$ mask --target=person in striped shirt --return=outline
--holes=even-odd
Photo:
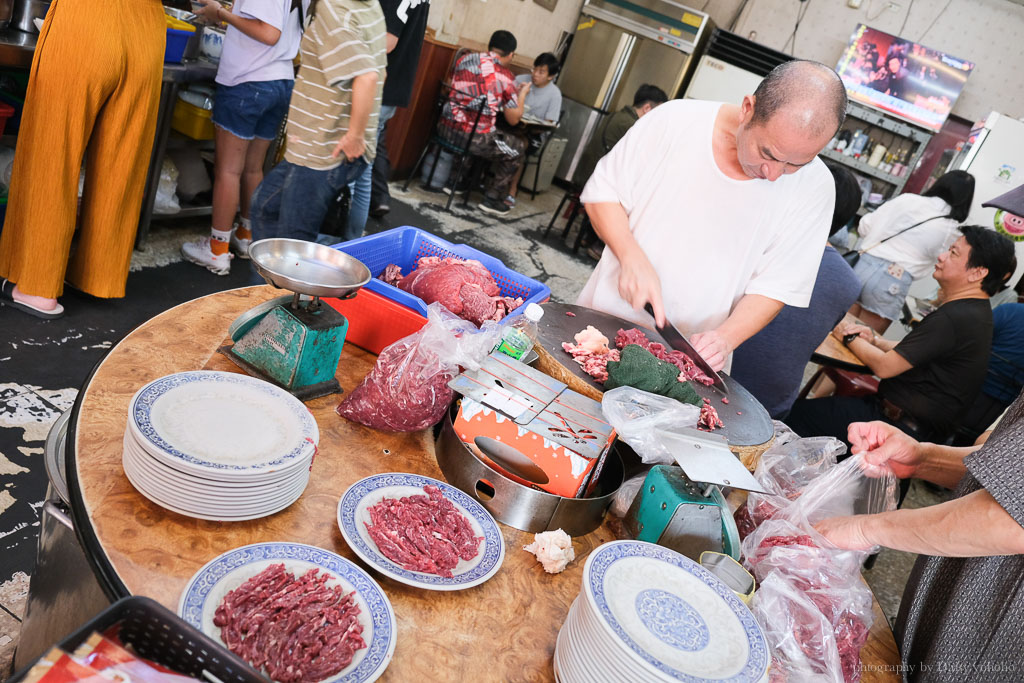
[[[301,65],[295,84],[289,109],[284,159],[267,174],[252,198],[252,228],[255,240],[275,237],[287,237],[314,241],[330,205],[342,188],[360,176],[376,153],[377,124],[386,69],[385,23],[379,3],[375,0],[317,0],[311,7],[312,20],[306,30],[300,47]]]

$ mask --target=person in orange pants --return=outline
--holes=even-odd
[[[72,287],[101,298],[123,297],[156,126],[166,34],[162,5],[156,0],[129,0],[116,11],[98,11],[94,4],[70,0],[53,0],[37,42],[17,144],[7,214],[0,240],[0,300],[7,305],[48,320],[64,314],[56,298],[61,295],[65,279]],[[86,159],[86,178],[81,207],[81,229],[74,254],[70,254],[75,230],[78,182],[84,155]]]

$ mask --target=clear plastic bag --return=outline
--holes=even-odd
[[[162,165],[154,205],[154,212],[167,214],[180,212],[180,204],[176,194],[178,175],[178,171],[171,158],[165,158]]]
[[[649,471],[645,471],[632,477],[624,482],[615,493],[612,503],[610,507],[610,512],[617,517],[622,518],[626,515],[635,498],[643,484]]]
[[[872,595],[859,573],[866,552],[835,549],[812,525],[828,517],[876,513],[896,508],[897,479],[890,474],[875,480],[862,472],[863,455],[854,455],[836,466],[828,464],[836,454],[830,445],[792,442],[793,453],[773,463],[770,458],[761,474],[786,496],[764,497],[760,503],[779,502],[770,518],[762,519],[741,543],[744,562],[761,584],[759,596],[772,576],[785,578],[787,587],[769,585],[761,607],[754,611],[766,632],[788,620],[791,633],[804,657],[790,660],[780,656],[780,667],[800,680],[806,671],[819,671],[817,680],[859,681],[860,650],[866,641],[872,621]],[[813,605],[830,628],[824,628],[807,614],[807,601]],[[794,466],[802,459],[804,467]]]
[[[843,683],[842,670],[832,626],[812,601],[779,572],[772,572],[762,581],[749,606],[763,632],[772,655],[769,677],[770,682],[803,683]]]
[[[456,316],[436,302],[428,307],[428,322],[421,330],[394,343],[382,350],[374,367],[363,380],[336,408],[341,416],[376,429],[395,432],[410,432],[427,428],[439,422],[454,397],[448,383],[459,371],[459,367],[477,369],[500,339],[500,328],[496,323],[488,321],[479,329],[472,323]]]
[[[605,392],[602,401],[602,410],[605,417],[617,432],[619,438],[626,442],[639,456],[645,464],[675,465],[673,442],[674,434],[680,428],[695,428],[701,411],[699,407],[630,387],[620,387]]]

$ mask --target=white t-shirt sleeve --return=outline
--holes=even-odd
[[[658,168],[662,159],[673,147],[673,135],[676,129],[671,117],[663,115],[669,113],[669,107],[661,106],[639,119],[619,141],[599,162],[581,194],[581,201],[586,204],[593,203],[620,203],[628,214],[634,209],[637,191],[644,186],[645,177],[650,170]]]
[[[239,10],[239,16],[260,20],[279,30],[283,30],[290,12],[291,0],[244,0]]]
[[[834,210],[835,186],[831,174],[820,161],[815,161],[814,166],[804,170],[809,176],[802,181],[807,185],[794,197],[775,238],[758,261],[756,269],[745,290],[745,294],[756,294],[780,301],[791,306],[803,308],[809,304],[821,259],[821,249],[827,238]]]

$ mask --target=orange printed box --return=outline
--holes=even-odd
[[[454,423],[455,430],[461,441],[471,448],[478,457],[494,469],[524,485],[558,495],[573,498],[583,496],[591,475],[599,458],[591,459],[546,438],[515,422],[504,414],[471,399],[463,398]],[[604,456],[614,439],[614,432],[600,451]]]

